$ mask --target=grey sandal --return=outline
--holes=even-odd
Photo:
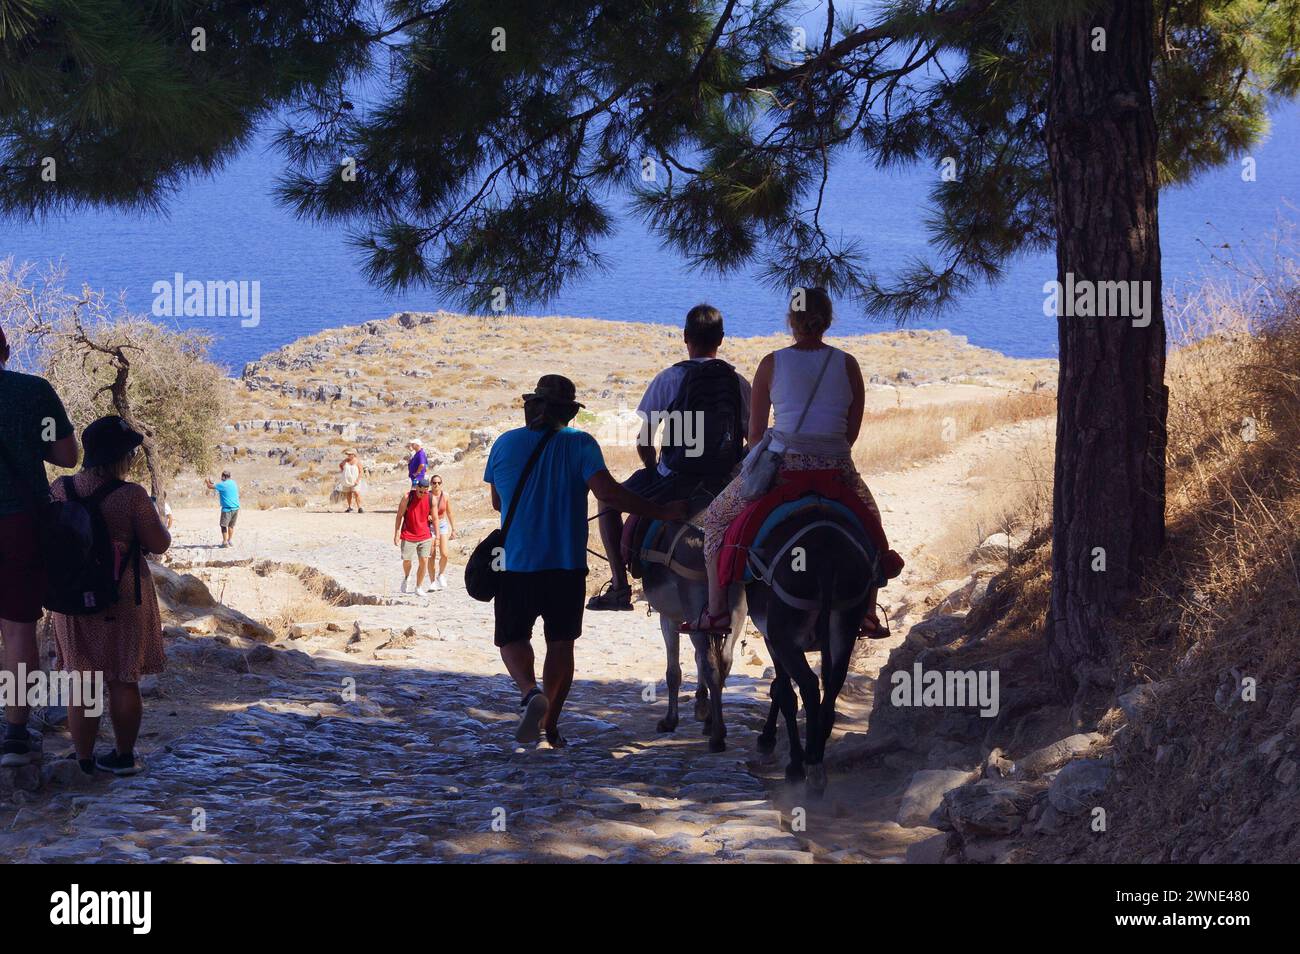
[[[547,697],[535,686],[525,697],[521,704],[522,712],[520,721],[515,734],[516,741],[523,743],[539,742],[541,736],[540,725],[546,715],[549,705]]]

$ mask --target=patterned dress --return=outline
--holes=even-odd
[[[698,520],[704,534],[706,559],[716,560],[729,525],[756,498],[743,496],[743,479],[738,473],[712,502]],[[780,482],[782,474],[799,471],[838,469],[871,511],[879,517],[879,511],[872,494],[850,459],[800,454],[786,451],[776,478]]]
[[[166,664],[158,601],[147,561],[140,559],[141,602],[135,605],[135,573],[128,563],[121,573],[119,603],[102,613],[85,616],[69,616],[51,613],[57,650],[57,663],[60,669],[71,672],[102,672],[106,681],[138,682],[142,675],[161,672]],[[123,558],[131,542],[139,538],[141,528],[155,527],[155,533],[162,530],[161,520],[144,487],[129,482],[104,498],[101,510],[119,558]],[[72,477],[77,493],[83,497],[91,495],[103,480],[91,472],[81,472]],[[67,500],[63,481],[56,481],[51,489],[56,500]]]

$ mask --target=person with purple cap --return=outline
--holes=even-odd
[[[412,488],[416,487],[421,480],[426,479],[428,462],[427,453],[424,449],[421,440],[413,437],[408,443],[410,454],[408,461],[408,475]]]

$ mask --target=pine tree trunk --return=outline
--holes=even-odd
[[[1061,689],[1079,705],[1111,682],[1109,626],[1133,595],[1144,564],[1160,550],[1164,539],[1167,391],[1164,385],[1165,333],[1162,310],[1155,124],[1150,91],[1152,56],[1152,0],[1109,0],[1092,18],[1056,27],[1046,137],[1056,207],[1058,282],[1103,281],[1149,282],[1149,324],[1141,328],[1125,317],[1058,317],[1060,364],[1054,499],[1053,576],[1048,633],[1049,659]],[[1096,50],[1098,27],[1104,29],[1105,52]]]

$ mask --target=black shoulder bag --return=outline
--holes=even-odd
[[[523,490],[543,450],[556,431],[551,429],[541,439],[528,460],[513,494],[502,526],[494,530],[476,546],[465,567],[464,576],[467,593],[474,599],[483,602],[490,602],[497,595],[499,583],[498,569],[495,565],[497,552],[504,552],[505,540]]]

